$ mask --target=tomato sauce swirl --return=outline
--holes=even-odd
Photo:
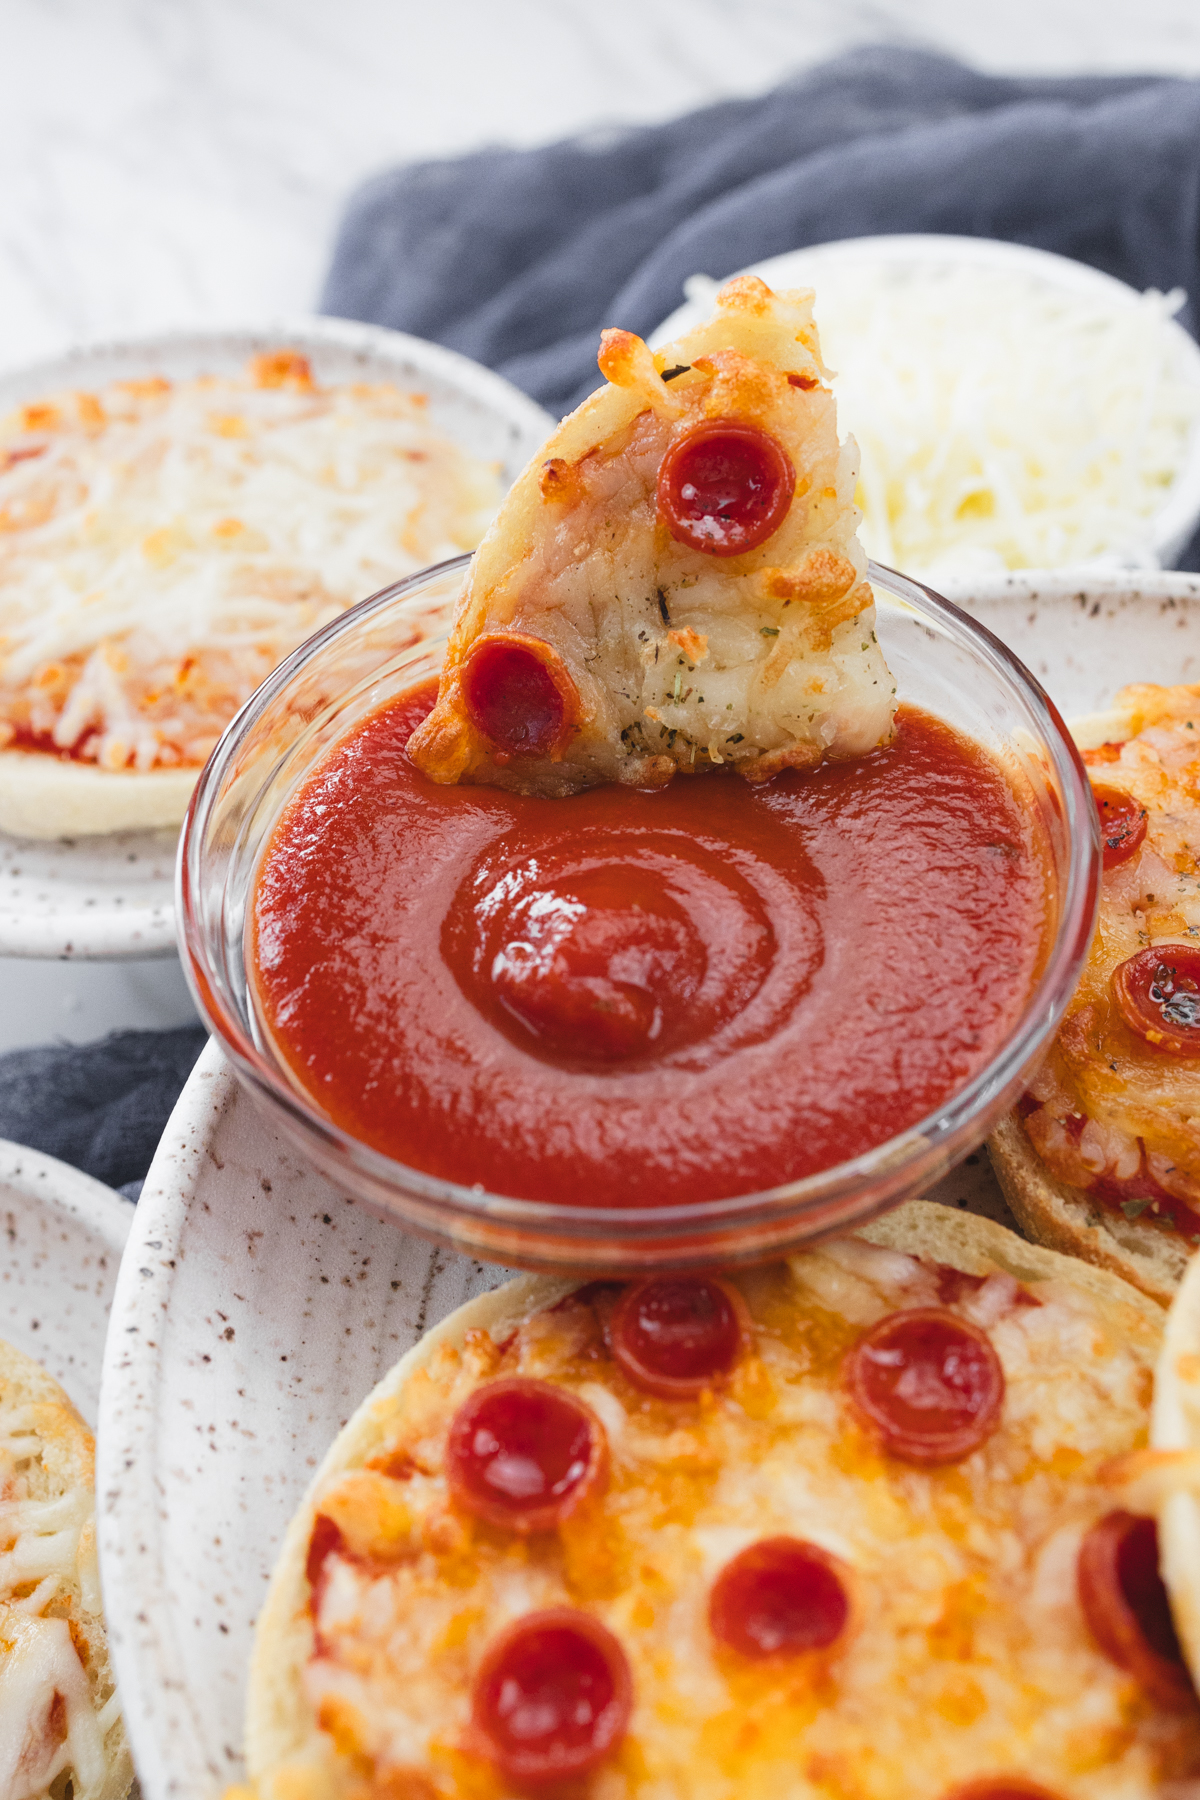
[[[749,1193],[805,1177],[872,1148],[926,1116],[986,1065],[1014,1025],[1040,968],[1048,929],[1046,858],[1033,821],[995,761],[933,717],[902,707],[893,743],[862,757],[753,787],[720,772],[648,792],[607,785],[561,800],[428,782],[406,758],[406,741],[435,699],[433,682],[381,708],[331,751],[286,806],[262,857],[254,894],[248,958],[259,1017],[295,1081],[325,1117],[376,1150],[436,1177],[519,1198],[617,1208],[675,1205]]]

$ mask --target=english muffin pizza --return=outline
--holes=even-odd
[[[33,1361],[11,1346],[0,1342],[0,1795],[6,1800],[122,1800],[134,1776],[107,1652],[95,1547],[92,1437],[59,1386]]]
[[[751,780],[863,753],[889,738],[896,694],[874,633],[874,603],[856,530],[857,449],[838,440],[835,403],[820,356],[810,292],[775,294],[755,277],[739,277],[720,290],[712,319],[656,353],[627,331],[605,331],[598,361],[607,383],[564,421],[514,487],[477,553],[450,638],[437,704],[408,747],[417,767],[438,782],[484,781],[526,793],[562,795],[602,781],[660,788],[677,775],[730,765]]]
[[[993,1165],[1017,1219],[1035,1240],[1110,1268],[1161,1302],[1170,1301],[1200,1235],[1200,687],[1139,686],[1123,689],[1112,712],[1083,721],[1074,729],[1090,773],[1101,822],[1104,867],[1098,927],[1087,965],[1047,1060],[1022,1102],[989,1140]]]
[[[384,382],[321,384],[300,353],[284,348],[253,358],[243,376],[117,381],[96,392],[54,393],[0,418],[0,830],[48,838],[180,823],[196,776],[232,716],[277,663],[322,624],[391,581],[476,545],[500,497],[498,472],[431,428],[425,397]]]
[[[1162,1313],[1112,1274],[1027,1244],[988,1222],[916,1202],[865,1231],[759,1270],[614,1283],[524,1278],[459,1310],[403,1359],[338,1436],[288,1533],[259,1626],[249,1697],[246,1756],[257,1800],[499,1800],[532,1792],[607,1800],[1047,1800],[1134,1800],[1200,1774],[1200,1719],[1158,1571],[1155,1520],[1128,1507],[1111,1474],[1145,1446]]]

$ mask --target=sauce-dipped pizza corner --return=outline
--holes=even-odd
[[[723,289],[713,319],[657,356],[629,333],[606,333],[599,361],[608,382],[565,421],[515,486],[472,562],[439,681],[390,699],[325,754],[286,806],[261,857],[248,935],[254,1004],[278,1062],[323,1118],[397,1163],[453,1183],[528,1200],[627,1209],[715,1200],[792,1183],[873,1148],[930,1114],[986,1067],[1014,1030],[1042,967],[1055,922],[1039,819],[998,759],[938,719],[898,701],[874,628],[874,600],[856,534],[854,445],[841,445],[807,294],[778,296],[750,277]]]

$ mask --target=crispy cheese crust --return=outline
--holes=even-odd
[[[37,1364],[11,1346],[0,1343],[0,1794],[31,1800],[72,1792],[74,1800],[121,1800],[131,1786],[133,1773],[108,1658],[96,1559],[93,1487],[94,1441],[60,1387]]]
[[[1151,1303],[1107,1274],[1026,1244],[988,1222],[915,1202],[860,1235],[736,1277],[753,1322],[754,1346],[727,1391],[683,1406],[652,1399],[627,1383],[607,1354],[590,1305],[559,1305],[571,1283],[525,1279],[462,1308],[409,1354],[369,1397],[331,1449],[286,1539],[259,1627],[250,1687],[246,1755],[259,1800],[345,1800],[363,1792],[499,1800],[508,1785],[461,1747],[471,1681],[488,1642],[510,1618],[563,1603],[595,1614],[618,1636],[631,1662],[636,1696],[629,1738],[583,1790],[602,1800],[775,1800],[778,1795],[890,1800],[941,1794],[977,1776],[1022,1773],[1064,1793],[1102,1797],[1145,1793],[1200,1764],[1200,1724],[1158,1713],[1090,1641],[1074,1590],[1075,1560],[1083,1531],[1115,1504],[1103,1472],[1111,1459],[1143,1446],[1162,1317]],[[449,1416],[479,1382],[520,1370],[580,1393],[604,1421],[614,1463],[604,1499],[542,1539],[521,1539],[475,1524],[448,1505],[442,1463]],[[987,1331],[1005,1369],[1007,1394],[1002,1425],[982,1449],[948,1469],[900,1464],[879,1451],[847,1413],[838,1373],[845,1351],[884,1314],[946,1299]],[[830,1653],[746,1667],[711,1643],[705,1601],[715,1573],[748,1543],[783,1531],[816,1542],[850,1572],[852,1627]],[[317,1643],[304,1564],[317,1514],[335,1518],[354,1554],[336,1559],[321,1598]]]
[[[480,781],[533,793],[562,794],[609,779],[654,788],[681,772],[731,765],[752,778],[862,752],[888,738],[895,690],[873,632],[874,604],[856,531],[857,451],[837,440],[835,406],[820,356],[810,292],[775,295],[759,279],[743,276],[720,291],[713,319],[657,353],[627,332],[605,332],[599,363],[608,383],[566,419],[515,485],[476,554],[452,632],[437,707],[409,746],[418,765],[437,782]],[[784,521],[757,549],[716,557],[673,538],[656,509],[659,471],[667,450],[701,422],[727,419],[761,426],[787,451],[796,475],[795,493]],[[573,694],[569,732],[545,754],[500,755],[471,718],[463,686],[464,663],[478,638],[494,632],[515,633],[547,645]]]
[[[1130,793],[1148,815],[1145,840],[1134,856],[1104,873],[1097,930],[1079,986],[1068,1005],[1057,1038],[1022,1107],[989,1141],[993,1165],[1018,1220],[1037,1240],[1111,1268],[1166,1305],[1186,1267],[1200,1219],[1200,1063],[1157,1051],[1124,1023],[1110,985],[1115,967],[1148,945],[1200,942],[1200,687],[1141,685],[1123,689],[1113,711],[1073,727],[1094,781]]]

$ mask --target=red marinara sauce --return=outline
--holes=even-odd
[[[695,1202],[754,1192],[817,1172],[879,1144],[924,1117],[986,1064],[1015,1022],[1041,965],[1048,920],[1044,850],[1006,777],[984,752],[929,715],[902,707],[891,746],[756,787],[718,772],[649,793],[609,784],[560,801],[429,782],[406,758],[405,743],[436,697],[433,681],[381,709],[329,753],[283,811],[260,865],[251,921],[250,959],[259,1013],[298,1085],[338,1127],[390,1157],[444,1179],[522,1198],[623,1208]]]

